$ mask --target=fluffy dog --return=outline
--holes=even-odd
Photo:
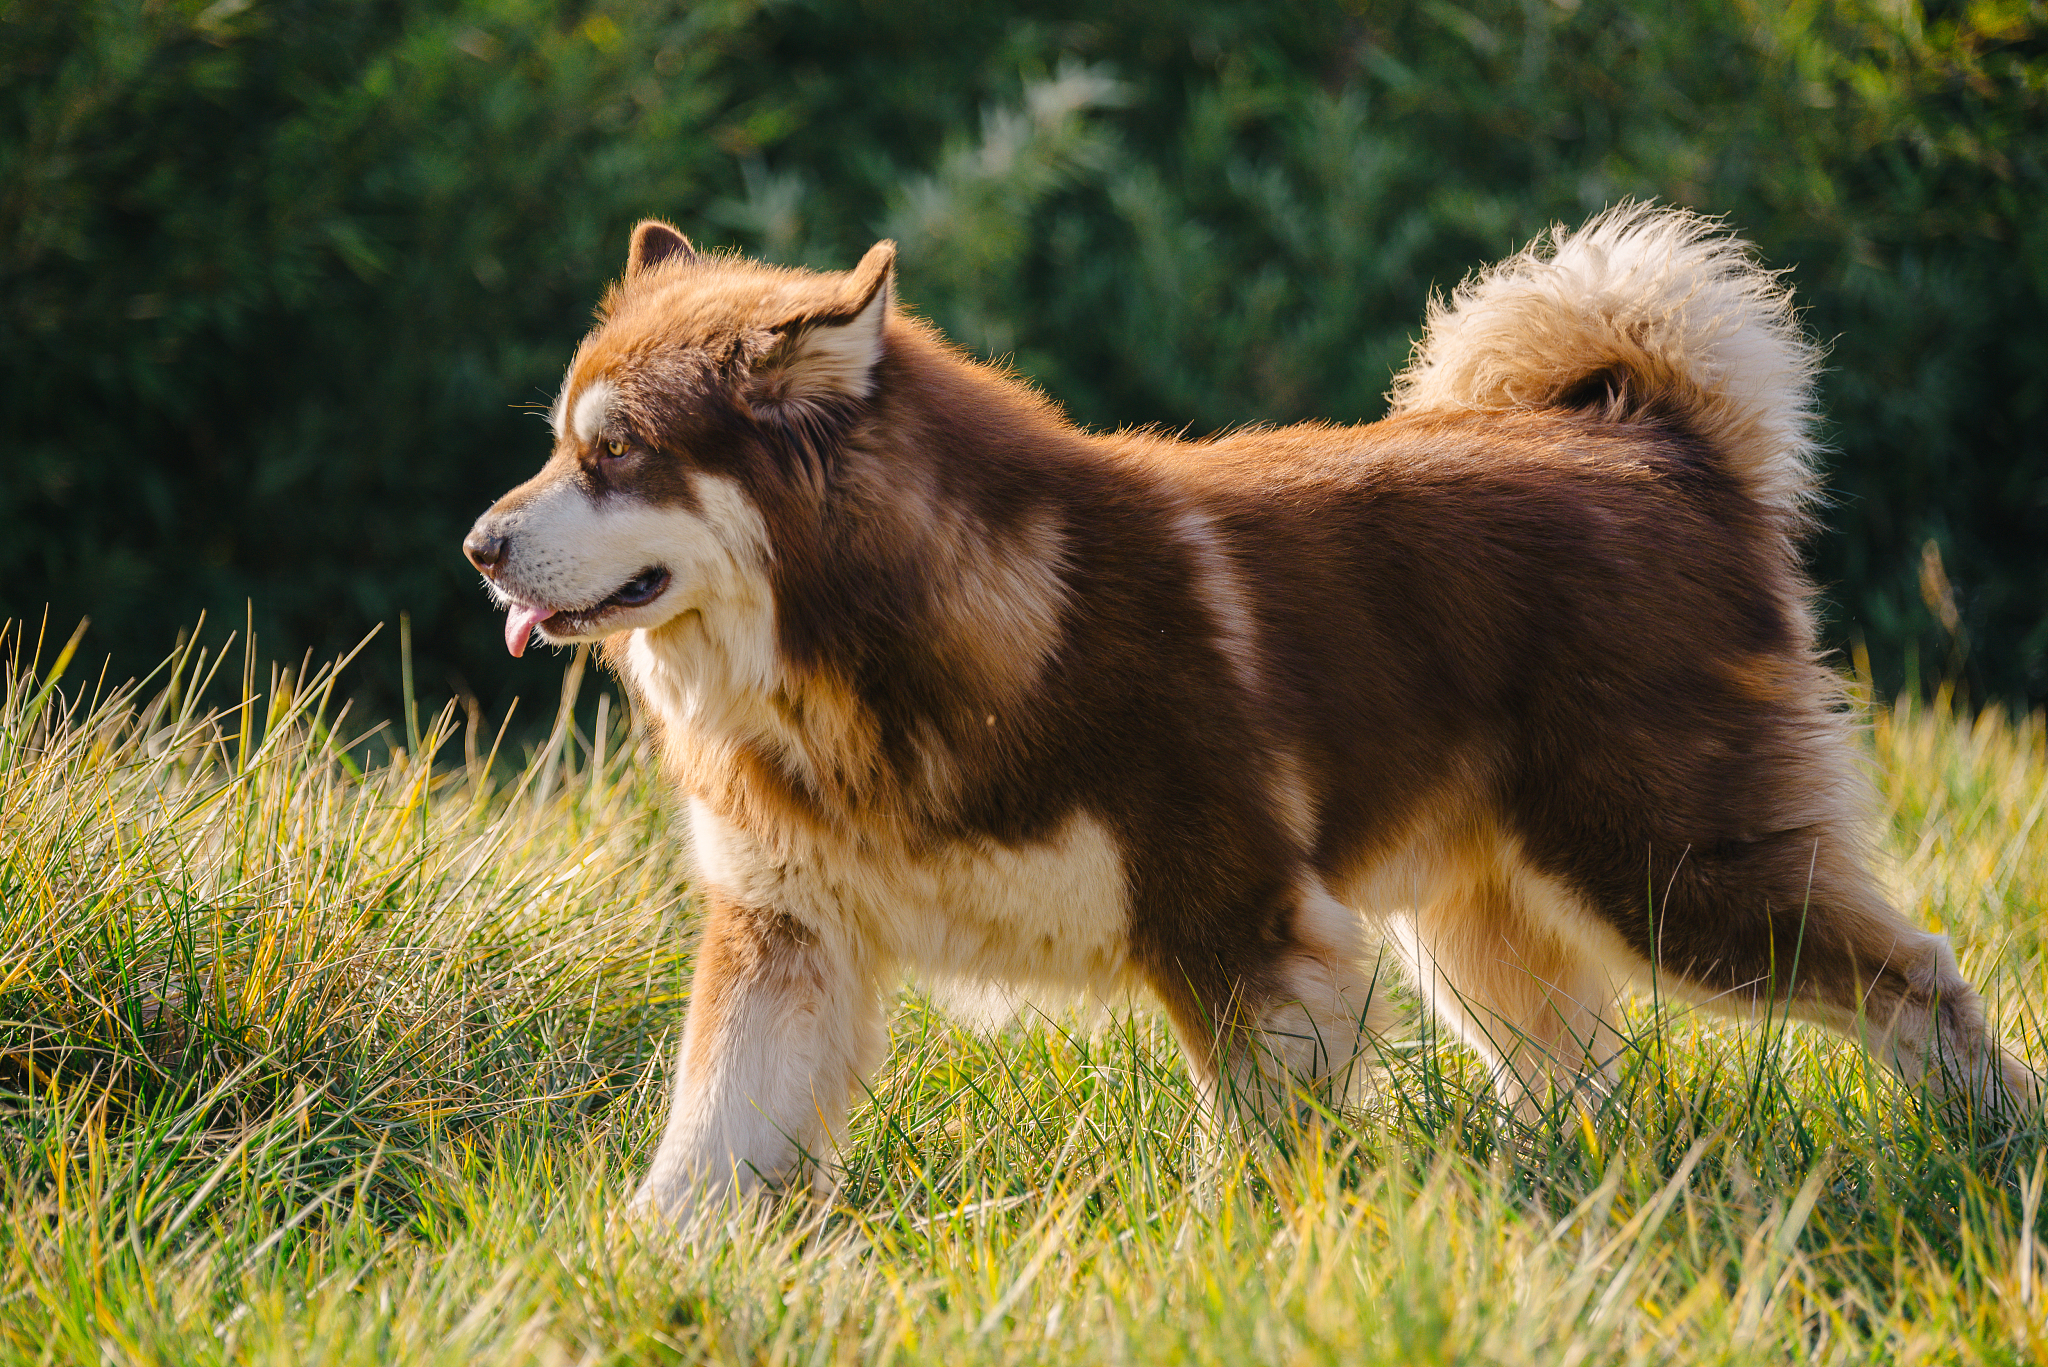
[[[507,647],[599,640],[651,720],[688,812],[705,921],[668,1124],[638,1203],[670,1215],[792,1173],[834,1143],[853,1092],[884,1050],[883,996],[904,970],[1033,993],[1146,989],[1163,1005],[1210,1104],[1340,1086],[1386,1010],[1371,967],[1384,940],[1434,1012],[1489,1062],[1504,1101],[1534,1115],[1549,1087],[1599,1086],[1620,1050],[1612,1004],[1629,983],[1736,1014],[1783,1009],[1861,1038],[1886,1065],[1967,1105],[2029,1105],[2037,1082],[1993,1037],[1945,939],[1903,921],[1870,875],[1863,780],[1838,679],[1819,663],[1798,547],[1812,499],[1812,350],[1778,281],[1715,224],[1682,212],[1627,206],[1537,244],[1438,300],[1383,422],[1248,430],[1190,443],[1154,432],[1087,433],[1016,377],[967,357],[892,303],[893,243],[879,243],[848,273],[814,273],[699,252],[669,224],[644,221],[554,404],[552,458],[478,520],[464,547],[507,609]]]

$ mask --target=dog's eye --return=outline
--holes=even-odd
[[[612,440],[607,443],[607,452],[613,457],[621,457],[627,452],[627,445],[619,440]]]

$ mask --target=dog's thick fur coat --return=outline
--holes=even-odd
[[[1737,241],[1691,214],[1626,207],[1536,245],[1437,302],[1386,420],[1359,428],[1307,425],[1186,442],[1153,432],[1085,433],[1012,376],[967,358],[893,305],[890,243],[844,274],[817,274],[696,252],[675,229],[649,221],[562,384],[553,459],[480,519],[466,546],[510,610],[507,642],[600,640],[654,724],[688,808],[705,924],[668,1126],[639,1199],[672,1215],[827,1155],[855,1088],[883,1051],[882,995],[905,969],[1026,992],[1148,990],[1163,1004],[1211,1100],[1342,1086],[1384,1009],[1374,966],[1384,940],[1434,1011],[1491,1063],[1505,1100],[1534,1112],[1548,1086],[1598,1085],[1620,1049],[1611,1007],[1629,983],[1740,1014],[1776,1005],[1860,1037],[1890,1066],[1972,1103],[2023,1103],[2035,1080],[1994,1042],[1944,939],[1902,921],[1872,879],[1864,839],[1867,798],[1836,677],[1818,663],[1798,545],[1813,492],[1809,427],[1814,358],[1781,287]]]

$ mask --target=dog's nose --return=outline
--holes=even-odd
[[[508,541],[506,537],[488,532],[480,528],[474,530],[464,539],[463,548],[466,556],[476,568],[488,574],[502,562],[507,551]]]

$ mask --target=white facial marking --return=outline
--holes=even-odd
[[[661,621],[642,623],[627,646],[627,664],[648,701],[669,728],[716,736],[774,734],[780,718],[767,699],[783,684],[777,647],[773,593],[766,572],[771,556],[765,521],[737,483],[723,476],[697,475],[693,482],[701,512],[666,511],[665,535],[638,543],[645,554],[661,547],[677,583],[663,599],[675,601]],[[687,579],[680,565],[690,564]]]
[[[552,403],[548,419],[551,430],[558,441],[562,435],[565,413],[569,390],[570,376],[566,373]]]
[[[598,379],[586,387],[577,398],[573,412],[573,430],[579,440],[587,443],[593,440],[602,429],[615,395],[615,389],[608,380]]]
[[[570,613],[593,609],[650,567],[667,571],[670,585],[657,599],[638,607],[613,606],[584,634],[550,636],[555,642],[598,638],[637,627],[655,627],[692,608],[713,612],[725,601],[763,599],[768,589],[761,572],[769,556],[765,523],[736,483],[724,476],[695,475],[698,508],[651,506],[621,495],[596,501],[567,479],[557,480],[500,520],[510,550],[491,587],[503,599]]]

